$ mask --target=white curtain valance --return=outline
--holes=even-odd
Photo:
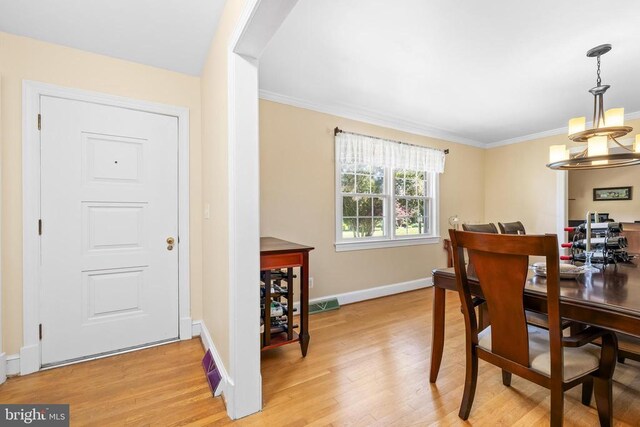
[[[341,164],[352,164],[356,163],[367,164],[380,167],[390,167],[396,169],[404,169],[429,172],[444,173],[445,153],[441,150],[361,135],[345,132],[341,132],[336,135],[336,152]]]

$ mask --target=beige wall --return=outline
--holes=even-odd
[[[95,91],[137,99],[187,107],[190,111],[190,148],[191,248],[191,301],[192,317],[199,320],[202,316],[202,290],[201,151],[200,82],[199,78],[55,45],[0,32],[0,69],[2,92],[0,108],[3,115],[1,131],[2,171],[2,306],[3,348],[7,354],[17,353],[22,345],[22,158],[22,80],[32,80],[91,91]]]
[[[622,167],[624,168],[607,169],[588,171],[573,171],[569,173],[569,219],[584,219],[587,211],[608,212],[611,218],[623,222],[632,222],[640,219],[640,176],[640,172],[634,167]],[[612,187],[621,187],[623,186],[632,186],[632,200],[624,201],[593,201],[593,188]]]
[[[522,221],[528,234],[556,233],[557,204],[556,199],[557,172],[549,169],[545,166],[548,162],[548,149],[550,145],[563,144],[568,141],[564,134],[490,149],[486,151],[485,172],[485,221],[490,222],[501,222]]]
[[[227,146],[228,124],[228,95],[227,52],[229,40],[245,4],[245,0],[229,0],[226,4],[210,49],[202,75],[202,138],[203,204],[210,205],[210,219],[205,219],[203,226],[203,255],[204,259],[203,278],[203,318],[225,366],[229,369],[229,287],[228,190],[228,153]]]
[[[446,266],[445,254],[440,243],[436,244],[335,253],[335,190],[333,129],[337,126],[345,130],[439,148],[450,148],[450,153],[446,159],[446,170],[440,179],[441,208],[440,213],[440,231],[443,236],[447,234],[449,216],[456,214],[463,218],[482,220],[484,212],[484,150],[472,147],[415,135],[334,116],[272,102],[260,100],[261,235],[277,237],[313,246],[315,250],[310,255],[310,273],[315,282],[310,296],[314,298],[428,277],[432,268]]]

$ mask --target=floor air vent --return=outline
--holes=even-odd
[[[330,299],[316,302],[309,305],[309,314],[313,314],[327,311],[339,309],[340,306],[336,298],[332,298]]]

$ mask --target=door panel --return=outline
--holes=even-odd
[[[41,134],[41,216],[43,223],[41,243],[41,318],[43,326],[42,365],[49,365],[178,337],[178,244],[168,251],[167,237],[177,238],[178,219],[177,118],[163,115],[79,101],[43,96],[41,100],[42,127]]]

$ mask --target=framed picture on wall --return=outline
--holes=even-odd
[[[623,200],[632,200],[632,187],[628,186],[629,187],[620,187],[598,188],[593,188],[593,201]]]

